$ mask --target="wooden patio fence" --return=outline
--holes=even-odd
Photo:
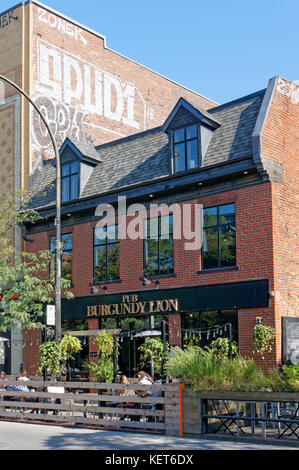
[[[33,380],[29,383],[30,391],[7,390],[7,387],[12,386],[28,385],[28,382],[21,382],[10,379],[4,382],[0,380],[0,419],[6,420],[39,421],[58,424],[69,423],[75,425],[85,425],[117,429],[133,429],[162,433],[175,436],[182,436],[182,386],[176,383],[172,384],[155,384],[151,385],[85,382],[65,382]],[[116,390],[129,390],[134,391],[133,395],[127,396],[116,394]],[[140,397],[137,392],[152,391],[152,396]]]

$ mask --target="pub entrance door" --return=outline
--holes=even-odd
[[[136,378],[138,371],[142,368],[141,363],[141,354],[139,348],[144,342],[146,337],[155,336],[162,338],[161,325],[162,319],[166,317],[164,317],[159,315],[157,316],[137,317],[120,320],[120,326],[121,332],[119,336],[119,344],[118,367],[120,374],[124,374],[128,377]],[[147,372],[151,371],[145,368]]]

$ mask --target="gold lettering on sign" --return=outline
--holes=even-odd
[[[132,315],[143,314],[162,313],[173,312],[171,311],[179,312],[179,299],[167,299],[144,301],[138,301],[138,296],[134,294],[135,295],[122,295],[122,303],[117,304],[113,304],[93,306],[87,306],[87,317],[102,316],[125,315],[127,314]]]
[[[89,317],[93,316],[97,316],[97,306],[88,306],[87,309],[87,316]]]

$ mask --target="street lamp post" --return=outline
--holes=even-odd
[[[39,115],[47,129],[54,149],[56,162],[56,217],[55,221],[56,231],[55,256],[55,321],[56,325],[55,330],[55,339],[58,343],[61,338],[61,172],[59,151],[53,134],[50,127],[45,118],[34,102],[31,99],[27,93],[25,92],[17,85],[9,79],[2,75],[0,75],[0,79],[12,86],[28,100]]]

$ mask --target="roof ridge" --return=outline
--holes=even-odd
[[[245,96],[236,99],[220,105],[210,109],[205,112],[212,113],[226,107],[228,107],[234,104],[240,103],[241,102],[246,101],[253,98],[264,94],[266,90],[266,88]]]
[[[150,129],[124,137],[102,144],[95,146],[96,151],[100,150],[107,147],[120,144],[120,143],[125,142],[139,138],[140,138],[148,134],[154,133],[159,131],[162,129],[162,125],[154,128]]]

